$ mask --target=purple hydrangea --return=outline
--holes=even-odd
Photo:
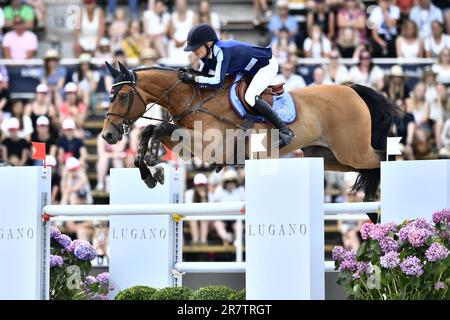
[[[97,279],[93,276],[87,276],[84,281],[84,282],[87,286],[91,286],[90,285],[97,282]]]
[[[442,289],[446,289],[444,288],[446,287],[444,282],[436,282],[434,286],[434,289],[437,291]]]
[[[59,244],[64,248],[68,248],[72,241],[72,239],[70,237],[64,234],[62,234],[59,236],[60,237],[56,239]]]
[[[58,267],[62,267],[63,263],[63,258],[61,256],[55,255],[50,255],[50,266],[51,268]]]
[[[441,223],[445,223],[446,220],[448,224],[450,221],[450,208],[446,208],[440,211],[435,211],[432,216],[432,219],[435,224]]]
[[[92,299],[97,300],[107,300],[109,299],[107,294],[100,294],[96,293],[98,294],[93,295]]]
[[[415,221],[411,222],[411,224],[410,225],[417,228],[429,230],[429,231],[434,232],[435,229],[433,225],[425,219],[423,218],[417,218]]]
[[[414,256],[408,256],[400,263],[400,267],[402,271],[405,275],[418,277],[422,275],[424,273],[420,259]]]
[[[55,226],[51,226],[50,233],[50,237],[53,239],[57,240],[61,235],[61,233],[59,229]]]
[[[398,252],[394,251],[391,251],[380,257],[380,263],[383,268],[388,269],[392,269],[396,267],[400,264],[400,260]]]
[[[369,223],[364,223],[360,228],[360,230],[361,236],[363,240],[366,240],[370,238],[370,234],[372,229],[374,225],[375,224]]]
[[[106,284],[108,283],[110,278],[110,274],[108,272],[104,272],[100,274],[99,274],[96,279],[100,284]]]
[[[345,253],[345,249],[341,246],[335,246],[332,251],[332,259],[335,261],[341,261],[343,258]]]
[[[416,248],[424,245],[426,240],[431,236],[433,235],[433,232],[426,229],[418,228],[412,228],[408,235],[408,240],[411,245]]]
[[[405,242],[409,240],[408,239],[409,234],[413,228],[412,227],[411,225],[407,225],[403,227],[402,227],[397,234],[397,235],[401,241]]]
[[[74,251],[78,244],[81,240],[75,239],[77,240],[73,240],[67,248],[68,251],[70,252],[74,252]]]
[[[397,231],[397,227],[398,227],[396,223],[392,222],[388,223],[387,224],[386,222],[385,227],[388,232],[395,232]]]
[[[449,250],[444,246],[438,243],[435,242],[430,245],[430,247],[426,250],[425,255],[428,261],[432,262],[441,260],[446,259],[449,254]]]
[[[96,258],[96,251],[94,247],[88,242],[84,240],[79,240],[73,252],[77,258],[83,261],[90,261]]]
[[[361,273],[367,272],[369,269],[369,263],[363,261],[359,261],[358,263],[357,261],[357,271]]]
[[[357,266],[356,255],[353,251],[346,251],[344,255],[338,270],[341,272],[341,271],[345,271],[348,270],[354,272],[357,270]]]
[[[393,251],[397,251],[398,249],[398,245],[397,241],[390,237],[384,237],[386,238],[382,238],[379,242],[382,252],[386,254],[387,253]]]
[[[375,240],[380,240],[384,238],[388,235],[389,231],[391,228],[391,226],[384,224],[376,224],[378,225],[374,225],[370,233],[370,238],[374,239]]]

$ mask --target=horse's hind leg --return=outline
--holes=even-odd
[[[324,160],[324,169],[328,171],[336,171],[347,172],[356,171],[355,168],[349,166],[338,161],[335,156],[333,152],[328,148],[321,146],[310,146],[302,148],[305,157],[322,157]]]

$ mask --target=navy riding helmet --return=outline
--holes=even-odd
[[[213,28],[207,24],[203,23],[195,26],[190,30],[187,39],[187,46],[183,50],[188,52],[196,50],[209,41],[218,41],[217,35]]]

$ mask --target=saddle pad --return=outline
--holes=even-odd
[[[272,105],[275,111],[286,124],[290,124],[294,122],[297,116],[296,111],[295,103],[290,93],[285,92],[280,96],[274,96]],[[259,122],[257,123],[266,122],[263,116],[249,114],[240,100],[237,95],[236,90],[237,83],[241,77],[238,76],[234,81],[233,85],[230,87],[228,95],[229,95],[229,100],[232,107],[241,119],[248,119],[254,122]]]

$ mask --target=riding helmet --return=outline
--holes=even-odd
[[[195,26],[190,30],[188,36],[187,41],[187,45],[184,49],[184,51],[193,51],[205,44],[209,41],[218,41],[217,35],[213,28],[209,24],[203,23]]]

